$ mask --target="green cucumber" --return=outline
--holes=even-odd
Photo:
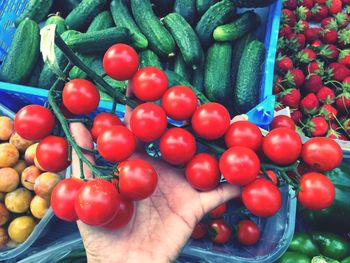
[[[98,14],[102,11],[105,6],[107,1],[105,0],[84,0],[80,2],[78,6],[73,9],[68,15],[66,18],[66,24],[70,30],[71,29],[77,30],[82,32],[85,31],[88,26],[95,17]]]
[[[156,54],[151,50],[144,50],[139,53],[140,64],[140,68],[146,67],[147,66],[151,66],[156,67],[162,69],[162,65],[160,60]]]
[[[193,71],[193,75],[191,84],[196,87],[199,91],[204,92],[204,67],[205,61],[203,60],[202,64],[199,65],[197,69]]]
[[[52,0],[30,0],[23,12],[20,16],[16,19],[15,24],[17,27],[25,18],[29,18],[32,20],[36,22],[40,22],[45,19],[45,18],[49,13],[49,11],[54,1]]]
[[[56,30],[60,35],[67,30],[65,23],[65,22],[64,18],[61,17],[59,13],[55,13],[57,14],[51,15],[49,16],[45,23],[45,27],[46,25],[55,24],[56,26]]]
[[[257,28],[260,23],[260,17],[253,11],[246,11],[241,15],[234,21],[228,24],[223,25],[219,26],[214,30],[213,34],[213,38],[217,41],[223,42],[224,41],[232,41],[240,38],[247,33],[252,31]]]
[[[175,0],[174,7],[174,12],[180,14],[190,25],[194,25],[196,21],[196,0]]]
[[[172,36],[166,29],[152,10],[152,6],[149,0],[131,0],[131,7],[133,15],[137,24],[143,33],[147,38],[149,42],[151,48],[157,55],[165,57],[172,56],[175,52],[175,44],[174,40]]]
[[[127,0],[112,0],[110,5],[110,9],[115,23],[118,27],[123,27],[127,28],[130,32],[133,38],[135,47],[137,47],[141,49],[145,49],[148,45],[148,41],[146,37],[142,33],[138,26],[136,24],[131,14],[130,14],[128,5],[126,1]]]
[[[208,49],[205,66],[204,73],[204,85],[205,93],[209,100],[222,103],[224,104],[229,102],[230,98],[232,98],[233,89],[231,81],[230,70],[231,66],[232,46],[230,43],[220,43],[216,42]]]
[[[11,46],[5,59],[1,65],[0,70],[0,80],[7,82],[18,84],[20,83],[24,83],[28,78],[35,66],[39,56],[40,35],[39,31],[40,31],[38,24],[34,21],[26,17],[19,25],[14,35]]]
[[[187,65],[184,60],[181,54],[178,54],[175,59],[174,66],[174,72],[180,76],[185,80],[188,82],[192,81],[191,80],[192,74],[192,68]]]
[[[237,7],[246,8],[251,8],[264,7],[269,5],[276,1],[277,0],[232,0],[236,5]]]
[[[176,43],[179,48],[185,62],[196,70],[197,65],[201,64],[203,59],[203,51],[200,43],[198,38],[196,34],[192,28],[182,16],[177,13],[170,13],[165,17],[163,21],[168,30],[169,30],[175,39]]]
[[[203,15],[200,19],[196,26],[195,30],[203,46],[207,47],[211,44],[213,39],[212,36],[214,30],[217,26],[221,25],[234,18],[236,13],[236,8],[234,4],[229,0],[223,0],[211,6]]]
[[[73,51],[83,53],[83,54],[90,53],[104,52],[111,46],[117,43],[123,43],[127,44],[131,42],[130,34],[128,29],[124,28],[119,28],[116,27],[94,32],[83,33],[76,36],[71,37],[67,40],[67,44]]]
[[[198,15],[202,16],[210,7],[216,3],[216,0],[196,0],[196,7]]]
[[[265,48],[263,43],[257,40],[253,40],[247,44],[242,54],[237,73],[236,84],[234,88],[234,96],[235,108],[238,114],[246,113],[247,112],[259,103],[260,95],[260,89],[262,74],[263,64],[265,60]]]

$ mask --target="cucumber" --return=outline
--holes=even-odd
[[[139,28],[136,24],[131,14],[130,14],[128,5],[126,1],[124,0],[112,0],[110,5],[110,9],[115,23],[118,27],[124,27],[128,29],[133,37],[135,47],[137,47],[141,49],[145,49],[148,45],[148,41],[146,37],[142,33]]]
[[[67,41],[67,45],[73,50],[84,54],[89,53],[105,52],[109,47],[117,43],[123,43],[127,44],[131,42],[131,38],[130,35],[129,30],[125,28],[120,28],[114,27],[94,32],[84,33],[74,36],[70,37]]]
[[[75,8],[70,12],[66,18],[66,24],[70,30],[71,29],[77,30],[82,32],[85,31],[88,26],[97,14],[98,14],[102,11],[105,6],[107,1],[105,0],[82,0],[76,8]]]
[[[133,15],[137,24],[143,33],[147,38],[149,42],[151,48],[157,55],[165,57],[172,56],[175,52],[175,44],[174,40],[172,36],[165,28],[153,11],[152,6],[149,0],[131,0],[131,7]]]
[[[241,15],[234,21],[228,24],[223,25],[219,26],[214,30],[213,34],[213,38],[217,41],[223,42],[224,41],[232,41],[237,39],[241,37],[247,33],[252,31],[257,28],[260,23],[260,18],[255,12],[251,11],[246,11]]]
[[[237,7],[248,8],[264,7],[269,5],[276,1],[277,0],[232,0],[236,5]]]
[[[25,82],[34,68],[38,59],[39,55],[40,36],[38,24],[34,21],[26,17],[19,25],[14,35],[11,46],[5,59],[1,65],[0,70],[0,80],[7,82],[13,83],[17,84]]]
[[[163,21],[168,30],[169,30],[175,39],[176,43],[179,48],[185,62],[196,70],[197,65],[201,64],[203,59],[203,51],[200,43],[198,38],[196,34],[192,28],[182,16],[177,13],[170,13],[165,17]]]
[[[242,54],[237,73],[236,84],[234,88],[234,100],[236,112],[239,114],[245,113],[247,112],[259,103],[260,95],[260,86],[261,82],[263,65],[265,58],[265,48],[263,43],[257,40],[253,40],[246,45]]]
[[[56,30],[60,35],[67,30],[65,23],[65,22],[64,18],[61,17],[59,13],[55,13],[57,14],[50,15],[46,21],[45,23],[45,27],[46,25],[55,24],[56,26]]]
[[[197,69],[193,71],[193,76],[191,84],[199,90],[199,91],[204,92],[204,65],[205,61],[203,59],[203,62],[199,65]]]
[[[196,0],[196,7],[198,15],[202,16],[210,7],[216,3],[216,0]]]
[[[231,66],[232,46],[230,43],[215,43],[208,49],[204,71],[204,85],[205,93],[209,100],[225,104],[232,96],[233,88],[231,82],[230,70]]]
[[[154,10],[155,12],[158,17],[163,17],[169,13],[172,12],[174,4],[174,0],[151,0],[152,6],[153,4]]]
[[[174,72],[180,76],[185,80],[188,82],[192,81],[191,80],[192,74],[192,68],[191,68],[187,65],[186,64],[181,54],[178,54],[175,59],[174,68]]]
[[[180,14],[190,25],[194,25],[196,21],[196,0],[175,0],[174,8],[174,12]]]
[[[36,22],[40,22],[45,19],[45,18],[49,13],[49,11],[54,1],[52,0],[29,0],[29,2],[24,10],[24,12],[16,19],[15,24],[17,27],[25,18],[29,18],[32,20]]]
[[[229,0],[224,0],[215,4],[208,9],[203,15],[200,19],[196,26],[195,30],[201,42],[204,47],[208,47],[212,42],[213,38],[212,37],[213,32],[216,27],[223,24],[231,19],[235,18],[236,9],[235,5]]]
[[[144,50],[139,53],[140,64],[140,68],[146,67],[147,66],[151,66],[156,67],[162,69],[162,65],[160,60],[156,54],[151,50]]]

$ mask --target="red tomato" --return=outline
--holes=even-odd
[[[202,223],[197,223],[191,235],[191,238],[196,239],[200,239],[204,238],[207,233],[207,227],[206,225]]]
[[[134,202],[131,201],[125,198],[118,193],[119,197],[119,202],[120,200],[118,211],[117,213],[112,220],[112,221],[103,226],[104,228],[112,230],[117,230],[122,228],[128,224],[132,218],[134,213]]]
[[[195,139],[191,133],[184,129],[180,128],[171,128],[161,137],[160,142],[160,151],[163,159],[171,164],[178,165],[183,165],[190,161],[196,152],[196,143]]]
[[[258,178],[250,184],[244,187],[242,193],[242,200],[246,208],[253,214],[257,216],[266,217],[272,216],[278,212],[281,206],[282,202],[282,197],[280,191],[276,185],[268,179],[262,178]]]
[[[131,79],[137,71],[139,66],[139,60],[138,56],[136,52],[132,47],[125,44],[115,44],[108,49],[105,54],[103,58],[103,67],[105,71],[111,78],[122,81]]]
[[[51,206],[53,211],[57,217],[63,220],[68,221],[75,221],[79,219],[75,211],[74,203],[78,192],[80,188],[84,185],[84,181],[76,178],[68,178],[59,182],[55,187],[52,192],[51,197]]]
[[[275,117],[274,118],[270,125],[270,130],[271,130],[282,127],[288,128],[294,130],[295,130],[295,122],[290,117],[283,115],[279,115]]]
[[[115,115],[110,113],[99,113],[94,119],[93,124],[91,129],[91,133],[94,140],[96,142],[99,135],[105,131],[107,129],[113,126],[122,125],[124,125],[123,124],[119,118]]]
[[[218,103],[207,103],[199,107],[198,107],[192,117],[192,126],[195,132],[201,137],[208,140],[213,140],[217,139],[221,137],[225,134],[228,129],[230,125],[230,115],[226,108],[222,105]]]
[[[22,108],[16,115],[14,121],[14,126],[15,130],[22,138],[33,141],[42,139],[47,136],[50,135],[54,128],[55,124],[55,118],[49,109],[39,105],[29,105]]]
[[[280,165],[286,165],[294,163],[300,156],[302,148],[302,143],[299,135],[294,131],[288,128],[281,127],[283,128],[277,128],[269,132],[266,136],[263,141],[263,151],[266,156],[271,160],[276,163]]]
[[[259,240],[260,236],[260,230],[257,224],[250,220],[243,220],[238,223],[237,238],[239,242],[240,243],[244,245],[254,245]]]
[[[198,105],[198,103],[196,95],[192,89],[186,86],[174,86],[166,91],[162,98],[162,106],[166,112],[169,117],[175,120],[184,120],[188,119],[192,116],[196,109]]]
[[[217,207],[210,212],[210,216],[213,218],[218,218],[222,217],[225,213],[227,209],[227,203],[223,203]]]
[[[305,207],[311,210],[321,210],[329,207],[333,203],[335,196],[335,188],[332,182],[329,178],[322,174],[314,172],[308,173],[303,175],[300,180],[300,190],[297,197],[299,202]]]
[[[168,79],[165,73],[160,69],[156,67],[148,66],[138,70],[131,80],[131,84],[132,90],[135,96],[140,100],[149,102],[159,100],[167,89],[168,87]]]
[[[224,220],[220,219],[215,219],[217,220],[213,220],[210,224],[210,228],[214,231],[215,234],[211,237],[211,239],[214,243],[223,244],[227,242],[228,242],[232,235],[232,231],[230,227]]]
[[[133,133],[142,141],[147,142],[153,141],[159,138],[163,135],[166,130],[167,126],[167,120],[165,111],[159,106],[155,104],[151,103],[145,103],[139,105],[132,111],[130,119],[130,128]]]
[[[95,85],[91,82],[87,80],[83,79],[73,79],[67,83],[64,87],[62,94],[62,100],[65,107],[72,113],[78,115],[84,115],[93,112],[97,109],[100,99],[100,95],[98,90]]]
[[[59,172],[65,169],[69,166],[70,162],[68,160],[68,144],[66,139],[62,137],[54,136],[48,136],[41,141],[40,141],[37,147],[36,152],[36,157],[38,162],[42,168],[46,171],[56,173],[54,172]]]
[[[93,179],[85,183],[79,190],[77,196],[75,200],[75,210],[77,215],[80,220],[86,224],[96,226],[100,226],[109,223],[114,217],[117,214],[120,200],[117,198],[119,197],[118,192],[115,186],[111,183],[104,179],[96,178],[98,179]]]
[[[328,171],[332,170],[340,165],[343,156],[341,147],[333,140],[328,138],[322,137],[317,137],[309,139],[303,146],[302,151],[302,159],[313,169],[321,172]]]
[[[132,132],[129,131],[126,127],[122,126],[112,126],[104,131],[97,139],[97,149],[101,156],[107,160],[111,162],[119,162],[125,160],[131,156],[134,152],[136,148],[136,139]]]
[[[225,179],[230,183],[236,185],[246,185],[252,182],[257,176],[260,170],[260,161],[258,157],[255,152],[250,149],[246,147],[232,147],[224,152],[221,157],[219,162],[220,170]]]
[[[233,123],[232,123],[230,127],[225,136],[225,141],[226,145],[228,148],[236,146],[240,146],[247,147],[251,149],[256,152],[260,149],[263,137],[261,132],[258,126],[248,121],[238,121]]]
[[[131,160],[125,161],[118,165],[119,177],[119,190],[122,195],[127,198],[134,201],[144,199],[150,196],[155,190],[157,185],[158,179],[158,175],[154,168],[148,162],[138,159]]]
[[[185,172],[186,177],[191,186],[196,189],[203,191],[208,191],[214,189],[219,183],[221,175],[220,174],[219,166],[218,162],[215,157],[209,154],[205,153],[201,153],[195,156],[194,156],[192,160],[187,164]]]

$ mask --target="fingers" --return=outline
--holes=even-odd
[[[90,133],[86,127],[81,123],[71,123],[70,126],[70,130],[73,137],[76,143],[81,147],[86,149],[93,150],[93,141]],[[79,158],[73,148],[72,155],[72,177],[80,177],[80,163]],[[91,178],[92,176],[90,169],[84,164],[83,167],[85,178]],[[85,153],[87,154],[84,154],[89,161],[95,164],[95,160],[93,154]]]

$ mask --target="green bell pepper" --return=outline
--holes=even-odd
[[[303,254],[296,252],[288,251],[276,262],[279,263],[310,263],[311,261],[311,259],[307,256]]]
[[[288,250],[296,252],[307,255],[307,256],[312,257],[319,255],[320,253],[318,246],[316,245],[309,234],[305,233],[295,233],[293,237],[293,239],[288,249]]]
[[[341,263],[337,260],[326,257],[322,256],[315,256],[317,257],[313,257],[311,261],[311,263]]]
[[[345,239],[340,236],[330,233],[318,233],[318,232],[311,235],[314,242],[319,246],[321,254],[327,257],[340,260],[346,257],[349,253],[350,248],[349,243]]]

